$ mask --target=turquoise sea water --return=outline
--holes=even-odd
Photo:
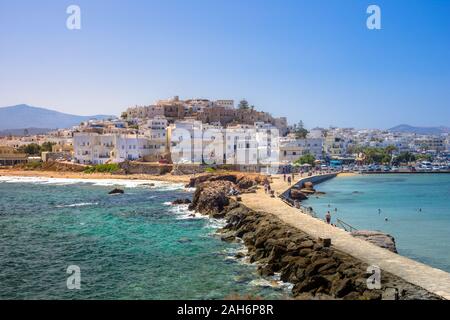
[[[218,222],[203,218],[188,218],[186,210],[170,206],[167,202],[192,196],[179,186],[161,184],[153,188],[133,184],[125,186],[125,195],[107,196],[114,183],[81,183],[74,181],[19,179],[8,179],[1,176],[0,183],[0,299],[219,299],[234,293],[249,294],[271,298],[278,298],[287,295],[287,288],[269,286],[270,282],[258,277],[254,266],[240,262],[232,258],[234,251],[241,249],[241,245],[223,243],[215,234]],[[69,265],[78,265],[81,270],[81,290],[68,290],[66,285],[67,275],[66,270]]]
[[[312,197],[303,203],[304,205],[313,207],[322,219],[329,209],[332,214],[332,224],[338,218],[359,229],[378,230],[391,234],[395,237],[399,253],[416,260],[450,272],[450,174],[421,174],[409,175],[400,174],[396,175],[361,175],[349,177],[338,177],[316,186],[318,190],[326,192],[326,196]],[[381,208],[381,214],[377,210]],[[338,209],[336,214],[334,208]]]

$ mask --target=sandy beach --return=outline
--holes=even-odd
[[[358,173],[350,172],[340,172],[342,173],[338,173],[337,177],[349,177],[358,175]]]
[[[126,175],[103,173],[95,173],[89,174],[81,172],[67,172],[45,171],[24,170],[10,169],[0,169],[0,176],[34,177],[77,179],[114,179],[137,180],[141,180],[158,181],[178,183],[188,183],[191,177],[190,175],[173,175],[169,174],[163,175],[135,174],[130,175]]]

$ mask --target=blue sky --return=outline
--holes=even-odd
[[[178,95],[182,98],[201,97],[216,99],[246,99],[260,109],[278,116],[287,116],[291,123],[303,120],[307,127],[336,125],[341,126],[386,128],[402,123],[424,126],[450,125],[450,0],[291,0],[148,0],[109,1],[103,0],[42,0],[38,1],[0,0],[0,107],[23,103],[75,114],[118,114],[129,105],[153,103],[157,99]],[[367,30],[366,25],[366,9],[371,4],[380,5],[382,14],[382,30]],[[66,28],[66,8],[72,4],[80,5],[82,30],[71,31]]]

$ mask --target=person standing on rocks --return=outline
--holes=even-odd
[[[327,225],[328,224],[332,223],[331,222],[331,216],[330,211],[328,211],[325,218],[326,218]]]

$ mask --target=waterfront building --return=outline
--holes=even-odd
[[[445,138],[440,136],[422,136],[416,139],[415,138],[414,144],[415,144],[418,151],[434,153],[439,153],[445,151],[446,147],[445,142]]]
[[[7,146],[0,146],[0,165],[6,166],[10,166],[22,163],[26,163],[28,159],[28,155],[24,153],[21,153],[15,150],[15,148]]]
[[[327,155],[333,158],[334,157],[340,157],[344,156],[347,152],[347,142],[343,136],[334,134],[329,132],[326,137],[324,143],[324,149]]]
[[[286,163],[290,163],[294,162],[304,155],[309,154],[313,155],[317,159],[321,159],[323,156],[323,152],[324,138],[316,138],[296,139],[292,137],[286,137],[280,139],[280,161]]]
[[[226,163],[236,165],[258,165],[258,145],[256,137],[255,125],[239,124],[232,126],[228,126],[226,132],[225,153]]]
[[[156,156],[160,154],[161,150],[155,146],[149,138],[138,134],[103,134],[95,132],[80,132],[74,134],[74,159],[77,163],[90,164],[119,163],[128,160],[136,160],[151,156]]]
[[[184,163],[203,164],[203,122],[192,119],[185,120],[175,121],[174,125],[170,127],[169,132],[171,153],[172,163]]]
[[[152,143],[155,150],[159,149],[161,153],[165,153],[169,151],[168,134],[167,136],[168,121],[165,117],[161,116],[155,117],[146,121],[145,125],[141,126],[143,135],[147,137]]]

